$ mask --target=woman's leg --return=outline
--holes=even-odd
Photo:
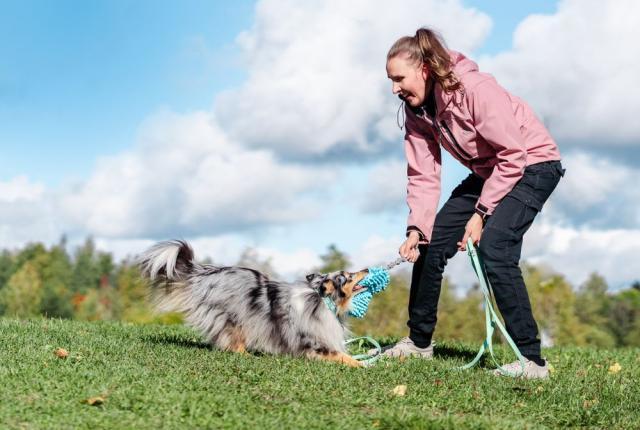
[[[559,162],[546,162],[527,167],[523,177],[509,194],[500,202],[484,228],[479,247],[486,271],[494,293],[496,303],[505,322],[506,329],[520,350],[522,354],[535,361],[540,361],[540,344],[537,325],[532,313],[530,301],[519,265],[523,236],[528,229],[545,202],[556,186],[564,172]]]
[[[437,320],[437,306],[439,298],[444,268],[449,258],[455,255],[457,251],[457,243],[463,237],[465,226],[474,212],[476,202],[480,194],[484,181],[480,178],[471,174],[454,190],[448,200],[437,214],[435,221],[430,244],[419,246],[420,255],[413,268],[409,302],[409,318],[410,338],[418,348],[424,348],[430,345],[432,336]]]

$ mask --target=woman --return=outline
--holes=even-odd
[[[432,30],[420,28],[415,35],[401,38],[391,48],[387,57],[387,74],[393,83],[393,92],[405,102],[405,151],[408,164],[408,182],[407,203],[410,209],[406,240],[399,248],[400,255],[414,263],[409,303],[409,336],[384,352],[390,357],[414,355],[430,358],[433,353],[431,337],[437,321],[436,314],[443,272],[448,259],[464,248],[469,236],[479,247],[498,306],[510,335],[526,358],[524,377],[543,378],[548,376],[547,363],[541,358],[537,327],[519,265],[523,236],[564,173],[557,145],[526,103],[501,87],[491,75],[479,72],[477,65],[462,54],[445,49],[443,42]],[[440,193],[441,148],[445,150],[472,172],[453,192],[440,211],[436,214]],[[520,371],[519,361],[506,366],[507,370]]]

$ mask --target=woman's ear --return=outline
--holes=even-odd
[[[422,74],[422,78],[426,81],[428,80],[429,76],[429,71],[428,67],[426,63],[423,63],[421,72]]]

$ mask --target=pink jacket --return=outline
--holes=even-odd
[[[511,94],[499,85],[492,75],[479,72],[477,64],[458,52],[450,51],[454,72],[463,85],[463,90],[447,94],[438,83],[434,87],[437,110],[434,124],[421,108],[415,109],[405,106],[405,151],[408,164],[407,203],[409,207],[408,229],[417,228],[422,232],[426,242],[430,240],[440,195],[441,147],[473,172],[486,180],[476,206],[480,211],[491,214],[503,197],[509,193],[522,176],[526,166],[546,161],[560,160],[560,153],[553,139],[526,102]]]

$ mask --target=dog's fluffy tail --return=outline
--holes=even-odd
[[[150,282],[151,290],[150,298],[158,310],[166,312],[174,311],[183,312],[187,311],[189,307],[189,296],[188,279],[194,268],[195,264],[193,251],[189,244],[183,241],[174,240],[157,243],[139,256],[138,262],[142,276]]]

